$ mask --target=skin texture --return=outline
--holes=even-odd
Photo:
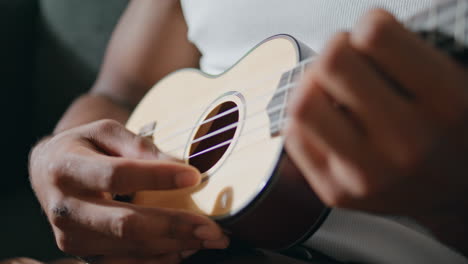
[[[406,31],[388,14],[382,11],[373,11],[366,16],[353,32],[338,34],[307,75],[291,103],[291,122],[287,130],[287,149],[321,199],[328,205],[383,213],[407,215],[418,220],[445,242],[466,254],[466,178],[467,166],[463,160],[467,153],[465,116],[467,103],[465,70]],[[89,93],[76,100],[59,123],[53,135],[42,140],[32,151],[30,161],[31,184],[51,224],[59,247],[69,254],[93,257],[93,263],[174,263],[202,248],[225,248],[229,241],[215,223],[204,217],[174,210],[143,208],[110,200],[110,193],[127,193],[144,189],[171,189],[197,184],[200,176],[195,169],[179,163],[161,153],[152,143],[134,135],[123,127],[131,110],[154,83],[169,72],[184,67],[197,67],[200,54],[186,38],[187,30],[178,1],[137,0],[130,3],[113,36],[98,80]],[[395,91],[395,86],[408,92],[411,98]]]
[[[432,231],[443,241],[467,254],[467,198],[468,180],[465,176],[468,171],[468,164],[465,159],[468,155],[468,121],[467,116],[468,96],[466,86],[468,79],[466,70],[425,43],[414,34],[407,31],[389,14],[380,9],[366,15],[352,32],[338,34],[329,44],[296,93],[291,103],[291,121],[287,131],[287,149],[321,199],[329,206],[357,209],[378,213],[403,215],[413,217]]]

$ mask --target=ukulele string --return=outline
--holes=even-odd
[[[448,20],[444,21],[445,25],[453,25],[453,34],[458,41],[458,43],[465,43],[466,41],[467,30],[465,22],[468,9],[468,1],[464,0],[457,0],[457,6],[455,9],[456,13],[456,17]],[[429,19],[427,19],[428,26],[433,30],[435,30],[442,27],[441,16],[437,7],[433,7],[430,12]],[[188,144],[193,144],[231,129],[238,126],[238,122],[236,122],[204,136],[204,137],[192,141]],[[220,148],[232,143],[233,139],[225,141],[199,152],[193,154],[188,157],[189,159],[198,156],[202,155]],[[287,117],[286,119],[271,123],[270,122],[250,131],[243,133],[243,135],[249,134],[263,128],[267,126],[273,126],[287,121]],[[185,145],[176,149],[170,150],[173,152],[181,148],[185,147]],[[278,110],[272,108],[271,111],[273,112]],[[287,108],[283,105],[280,105],[280,107]],[[255,113],[258,114],[264,111]],[[279,93],[279,89],[277,92]],[[237,151],[239,150],[237,147]]]
[[[286,117],[272,123],[268,122],[249,130],[243,133],[242,136],[250,135],[256,132],[262,131],[265,127],[267,127],[271,125],[277,125],[282,126],[290,120]],[[187,159],[189,159],[205,154],[223,147],[227,145],[228,145],[234,141],[234,139],[230,139],[217,144],[207,149],[194,153],[187,157]],[[270,138],[269,133],[268,136],[264,138],[260,137],[255,137],[256,139],[260,139],[253,143],[245,144],[245,146],[236,146],[236,149],[232,153],[238,152],[246,147],[250,147],[259,142]],[[169,153],[171,153],[170,150]]]
[[[214,116],[204,121],[198,125],[183,129],[158,140],[159,141],[154,144],[161,144],[158,142],[162,142],[166,143],[173,139],[177,138],[179,136],[191,131],[191,130],[195,128],[203,125],[216,120],[239,110],[237,106]],[[149,133],[154,133],[154,131],[150,131]]]
[[[280,75],[292,69],[282,69],[280,71],[266,75],[266,77],[254,82],[254,83],[236,90],[236,94],[240,94],[240,92],[245,91],[253,87],[257,87],[262,84],[266,83],[266,82],[275,80]],[[188,113],[191,113],[205,109],[205,107],[197,107],[190,110],[179,115],[180,118],[174,118],[173,121],[158,127],[147,132],[144,134],[152,134],[160,131],[180,122],[182,120],[184,120],[183,117],[186,117]],[[304,65],[313,61],[317,57],[312,57],[305,59],[298,63],[292,68],[300,67]],[[221,89],[220,92],[221,93],[231,90],[233,90],[229,88],[236,88],[232,85]],[[223,112],[211,118],[214,118],[210,122],[215,120],[218,116],[222,117],[224,113]],[[268,92],[267,96],[274,95],[276,91],[274,92]],[[189,130],[194,128],[187,128],[183,130]],[[230,109],[226,111],[230,111]]]
[[[173,139],[177,138],[177,137],[193,130],[193,129],[216,120],[227,115],[235,112],[239,110],[237,106],[225,111],[224,111],[219,114],[212,117],[194,126],[187,128],[183,129],[163,138],[158,140],[155,144],[163,144],[168,142]],[[296,83],[291,83],[281,87],[273,94],[270,92],[265,93],[256,97],[252,98],[246,105],[247,106],[251,105],[260,100],[273,95],[279,94],[295,87]],[[248,119],[256,115],[264,112],[264,108],[262,110],[250,115],[245,119]],[[229,125],[217,130],[211,133],[214,133],[225,128],[231,126]],[[275,112],[271,109],[276,109],[276,107],[272,107],[267,113]]]
[[[289,70],[285,68],[273,73],[264,76],[265,78],[260,79],[253,82],[248,85],[243,86],[243,88],[236,90],[234,84],[229,85],[224,87],[220,89],[219,93],[221,94],[231,90],[235,90],[235,91],[234,95],[239,94],[244,91],[250,90],[250,88],[255,87],[274,80],[281,74]],[[173,121],[157,127],[153,130],[147,133],[155,133],[168,128],[175,124],[179,123],[183,119],[188,117],[186,116],[190,113],[203,111],[207,106],[203,106],[201,107],[194,107],[191,109],[178,115],[178,116],[173,118]]]
[[[246,91],[253,87],[256,87],[269,81],[272,81],[278,77],[282,73],[284,73],[292,69],[285,70],[283,69],[275,73],[268,74],[266,78],[261,79],[248,86],[246,86],[240,89],[237,89],[235,94],[240,94],[241,91]],[[166,128],[173,124],[180,122],[181,119],[174,118],[174,121],[164,125],[156,128],[148,133],[157,133],[155,132]],[[217,115],[213,117],[208,120],[205,120],[206,123],[216,120],[218,117],[222,117],[230,113],[228,111],[236,112],[236,110],[230,109]],[[316,58],[310,57],[298,63],[294,68],[299,67],[308,63],[309,63]],[[200,107],[202,108],[193,109],[189,112],[199,111],[204,109],[206,107]],[[275,93],[269,92],[263,95],[266,96],[270,96]],[[220,92],[226,91],[230,90],[228,85],[229,88],[224,88]],[[183,117],[187,116],[185,113],[179,116]],[[183,129],[188,130],[195,128],[194,127]],[[180,133],[180,131],[175,133]],[[202,125],[203,123],[199,124]],[[199,125],[195,126],[196,127]]]
[[[168,151],[170,153],[171,153],[184,148],[188,145],[191,145],[212,137],[222,133],[238,127],[240,123],[239,121],[223,127],[203,136],[190,141],[186,144],[182,144]],[[274,107],[267,109],[267,113],[273,113],[277,111],[285,110],[288,107],[284,104],[279,104]],[[244,119],[247,120],[259,115],[260,114],[264,114],[266,110],[262,109],[251,114]],[[274,126],[276,125],[275,122],[272,122],[271,125]]]
[[[458,32],[459,39],[463,39],[464,40],[459,42],[465,42],[466,30],[466,26],[461,22],[464,18],[465,20],[466,12],[468,9],[468,5],[466,0],[458,0],[456,10],[457,14],[455,19],[449,17],[448,19],[440,20],[440,18],[433,18],[438,16],[438,9],[433,5],[429,14],[430,14],[428,19],[426,19],[426,26],[431,28],[442,27],[442,25],[449,25],[453,24],[457,28],[456,32]],[[185,133],[197,127],[210,122],[214,121],[219,118],[223,117],[238,110],[238,106],[235,107],[220,113],[208,119],[197,125],[178,131],[159,140],[158,144],[160,144]],[[180,119],[175,119],[174,122],[169,123],[162,127],[159,127],[146,133],[151,134],[168,127],[172,124],[180,122]],[[298,63],[295,67],[298,67],[310,62],[317,57],[312,57]],[[259,85],[273,79],[274,78],[263,79],[258,81]],[[437,6],[444,6],[449,5],[448,9],[453,6],[448,1]],[[250,86],[237,90],[238,93],[243,90],[247,90],[254,86]],[[412,22],[417,22],[417,19],[413,19],[408,22],[408,26]],[[276,90],[272,95],[280,92],[280,90]],[[270,92],[264,96],[271,96]],[[259,95],[257,99],[262,99]],[[227,88],[223,89],[227,91]]]
[[[224,127],[210,133],[201,138],[196,139],[188,144],[193,144],[200,141],[214,136],[238,126],[238,122]],[[196,153],[191,156],[198,156],[217,149],[222,147],[232,142],[232,140],[228,140],[219,144],[206,149],[200,153]],[[202,123],[200,125],[210,122],[234,112],[239,109],[236,107],[225,111],[211,118],[206,120]],[[433,28],[441,24],[438,18],[434,18],[434,12],[437,16],[438,12],[436,11],[432,11],[432,23],[430,19],[426,21],[431,24]],[[464,0],[459,0],[458,5],[463,4],[464,8],[461,9],[462,11],[461,15],[457,15],[465,18],[465,10],[467,10],[467,2]],[[289,89],[293,87],[293,85],[289,84],[285,86],[287,87],[282,87],[274,92],[273,94],[279,93]],[[178,132],[177,135],[182,134],[194,128],[200,126],[198,125]],[[168,152],[173,152],[181,148],[185,147],[185,145],[175,148]],[[464,29],[466,25],[463,25],[463,39],[466,34]],[[307,63],[307,59],[299,63],[298,65]],[[262,111],[255,113],[258,114],[264,112]],[[460,10],[458,7],[456,11],[460,12]],[[460,21],[458,18],[454,21]],[[453,23],[451,21],[445,23]],[[454,23],[456,27],[458,23]],[[272,94],[268,93],[268,97]],[[269,123],[265,125],[273,125]],[[455,32],[460,32],[459,29]],[[461,28],[460,27],[459,24],[457,28]],[[168,136],[166,140],[170,139]],[[311,61],[314,57],[310,58]],[[280,107],[284,107],[281,104]],[[276,111],[271,109],[270,111]],[[153,134],[156,131],[152,131]],[[264,128],[265,126],[259,127]]]
[[[167,129],[176,124],[180,123],[180,121],[188,117],[186,116],[190,113],[203,111],[206,107],[207,106],[203,106],[201,107],[194,107],[187,111],[179,114],[178,116],[172,118],[172,122],[167,123],[162,126],[158,126],[154,128],[154,129],[147,132],[144,133],[146,134],[153,134],[157,132],[164,131],[162,130]],[[258,80],[252,83],[248,86],[246,86],[241,90],[239,90],[235,91],[234,95],[241,94],[239,93],[243,90],[248,90],[249,88],[258,86],[269,81],[273,81],[277,76],[277,75],[282,73],[283,72],[287,71],[286,69],[282,69],[276,73],[274,73],[270,75],[266,78]],[[235,86],[231,85],[220,89],[219,93],[221,94],[228,91],[233,89],[228,89]],[[221,113],[217,115],[220,115],[224,113]],[[215,119],[218,116],[214,116]]]
[[[251,147],[265,140],[268,140],[272,138],[268,135],[269,136],[261,137],[254,137],[256,140],[235,146],[235,148],[230,154],[231,158],[237,154],[243,153],[241,151],[247,149],[245,148]],[[265,126],[269,125],[269,123],[265,123],[264,126],[255,128],[250,130],[245,133],[251,135],[255,132],[259,132],[263,130]],[[281,120],[277,121],[272,124],[277,125],[279,125],[284,127],[288,123],[290,119],[286,117]],[[194,155],[197,155],[197,153],[195,153],[188,157],[189,158]],[[215,149],[210,150],[214,152]],[[203,154],[199,154],[198,155],[202,155]],[[221,145],[220,147],[217,148],[221,148]],[[203,153],[204,154],[207,152]]]

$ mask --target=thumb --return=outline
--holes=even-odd
[[[85,129],[86,133],[84,136],[102,152],[108,155],[128,158],[139,159],[152,160],[160,158],[160,152],[158,149],[149,138],[139,136],[128,130],[119,122],[112,120],[103,120],[94,122],[89,125],[90,127]]]

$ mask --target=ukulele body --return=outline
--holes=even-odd
[[[198,168],[204,175],[203,182],[196,187],[173,191],[147,191],[135,193],[131,202],[142,206],[172,208],[191,211],[206,215],[216,220],[233,236],[258,247],[276,250],[286,249],[306,239],[319,228],[329,211],[320,201],[311,189],[301,173],[291,161],[284,149],[284,139],[281,132],[283,118],[286,112],[284,106],[278,109],[278,101],[287,101],[287,90],[284,81],[285,74],[314,53],[290,36],[280,35],[268,39],[258,45],[229,70],[217,76],[211,76],[194,69],[180,70],[161,80],[146,96],[129,119],[127,126],[133,132],[151,137],[160,150]],[[414,16],[405,23],[408,29],[420,35],[424,40],[452,58],[462,66],[468,66],[468,11],[468,0],[445,0]],[[348,238],[339,242],[347,241],[348,248],[353,248],[353,242]],[[329,234],[328,239],[337,239],[336,234]]]
[[[199,186],[178,190],[137,192],[131,202],[142,206],[172,208],[192,211],[209,216],[218,221],[232,236],[256,247],[279,250],[288,248],[309,237],[319,226],[329,211],[316,196],[300,172],[288,157],[283,147],[284,139],[281,133],[273,133],[272,130],[282,126],[282,117],[286,110],[282,106],[272,110],[270,106],[274,96],[281,87],[281,78],[283,73],[295,67],[299,62],[313,53],[290,36],[278,35],[266,40],[253,49],[233,67],[219,76],[212,76],[194,69],[184,69],[169,75],[152,88],[138,106],[127,123],[127,128],[134,132],[150,137],[161,151],[196,167],[203,173],[203,181]]]

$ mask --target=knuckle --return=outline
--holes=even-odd
[[[349,34],[345,32],[337,34],[331,41],[328,48],[324,53],[323,58],[317,66],[318,76],[327,76],[334,75],[341,71],[346,62],[346,58],[348,57],[350,48],[349,43]]]
[[[314,78],[302,84],[301,94],[295,98],[294,102],[290,105],[288,109],[288,113],[292,119],[289,127],[299,129],[305,121],[312,124],[311,119],[317,117],[314,114],[314,109],[316,108],[316,104],[314,104],[314,100],[316,100],[318,93],[321,92],[318,87],[316,76],[311,76]],[[298,132],[297,130],[294,131]]]
[[[53,184],[57,186],[61,186],[63,184],[64,176],[64,166],[62,160],[58,159],[56,160],[52,160],[47,166],[47,174],[52,181]]]
[[[292,117],[287,129],[287,131],[288,139],[287,144],[292,146],[290,147],[296,151],[294,152],[296,152],[303,149],[303,146],[306,146],[310,144],[309,140],[306,134],[307,134],[306,129],[300,120],[301,117]]]
[[[76,165],[74,161],[70,156],[70,154],[65,154],[58,158],[51,160],[47,166],[47,174],[53,185],[59,187],[63,187],[71,181],[70,176],[74,171]]]
[[[395,23],[395,21],[389,14],[382,10],[373,10],[365,15],[359,29],[360,34],[357,34],[356,42],[355,43],[358,49],[365,52],[374,52],[378,47],[382,47],[382,45],[385,45],[388,40],[388,34],[391,30]]]
[[[300,125],[299,127],[298,123],[302,122],[300,121],[306,119],[309,111],[310,106],[304,98],[303,98],[296,100],[295,104],[291,105],[290,110],[290,115],[292,119],[290,123],[288,131],[295,134],[299,134],[300,130]]]
[[[72,221],[71,218],[71,212],[69,208],[65,205],[62,203],[58,203],[51,207],[49,215],[49,218],[52,225],[62,230],[66,229],[70,226]]]
[[[133,144],[135,147],[135,148],[139,153],[144,152],[149,149],[149,143],[147,139],[139,136],[135,136],[133,140]]]
[[[120,239],[125,240],[134,241],[138,241],[137,232],[137,227],[139,223],[139,218],[137,213],[132,211],[126,211],[118,216],[112,221],[111,228],[112,235]]]
[[[103,164],[102,169],[101,179],[101,183],[100,185],[106,190],[115,192],[119,193],[124,185],[123,180],[124,182],[124,178],[122,175],[122,171],[125,169],[123,168],[127,165],[123,162],[121,161],[110,161],[107,163]]]
[[[152,153],[156,153],[156,149],[153,143],[148,139],[143,137],[137,136],[135,136],[133,140],[133,144],[136,156],[140,157],[149,152]]]
[[[106,119],[98,121],[95,124],[97,130],[102,133],[111,133],[117,129],[120,129],[122,125],[118,122],[114,120],[109,119]]]

